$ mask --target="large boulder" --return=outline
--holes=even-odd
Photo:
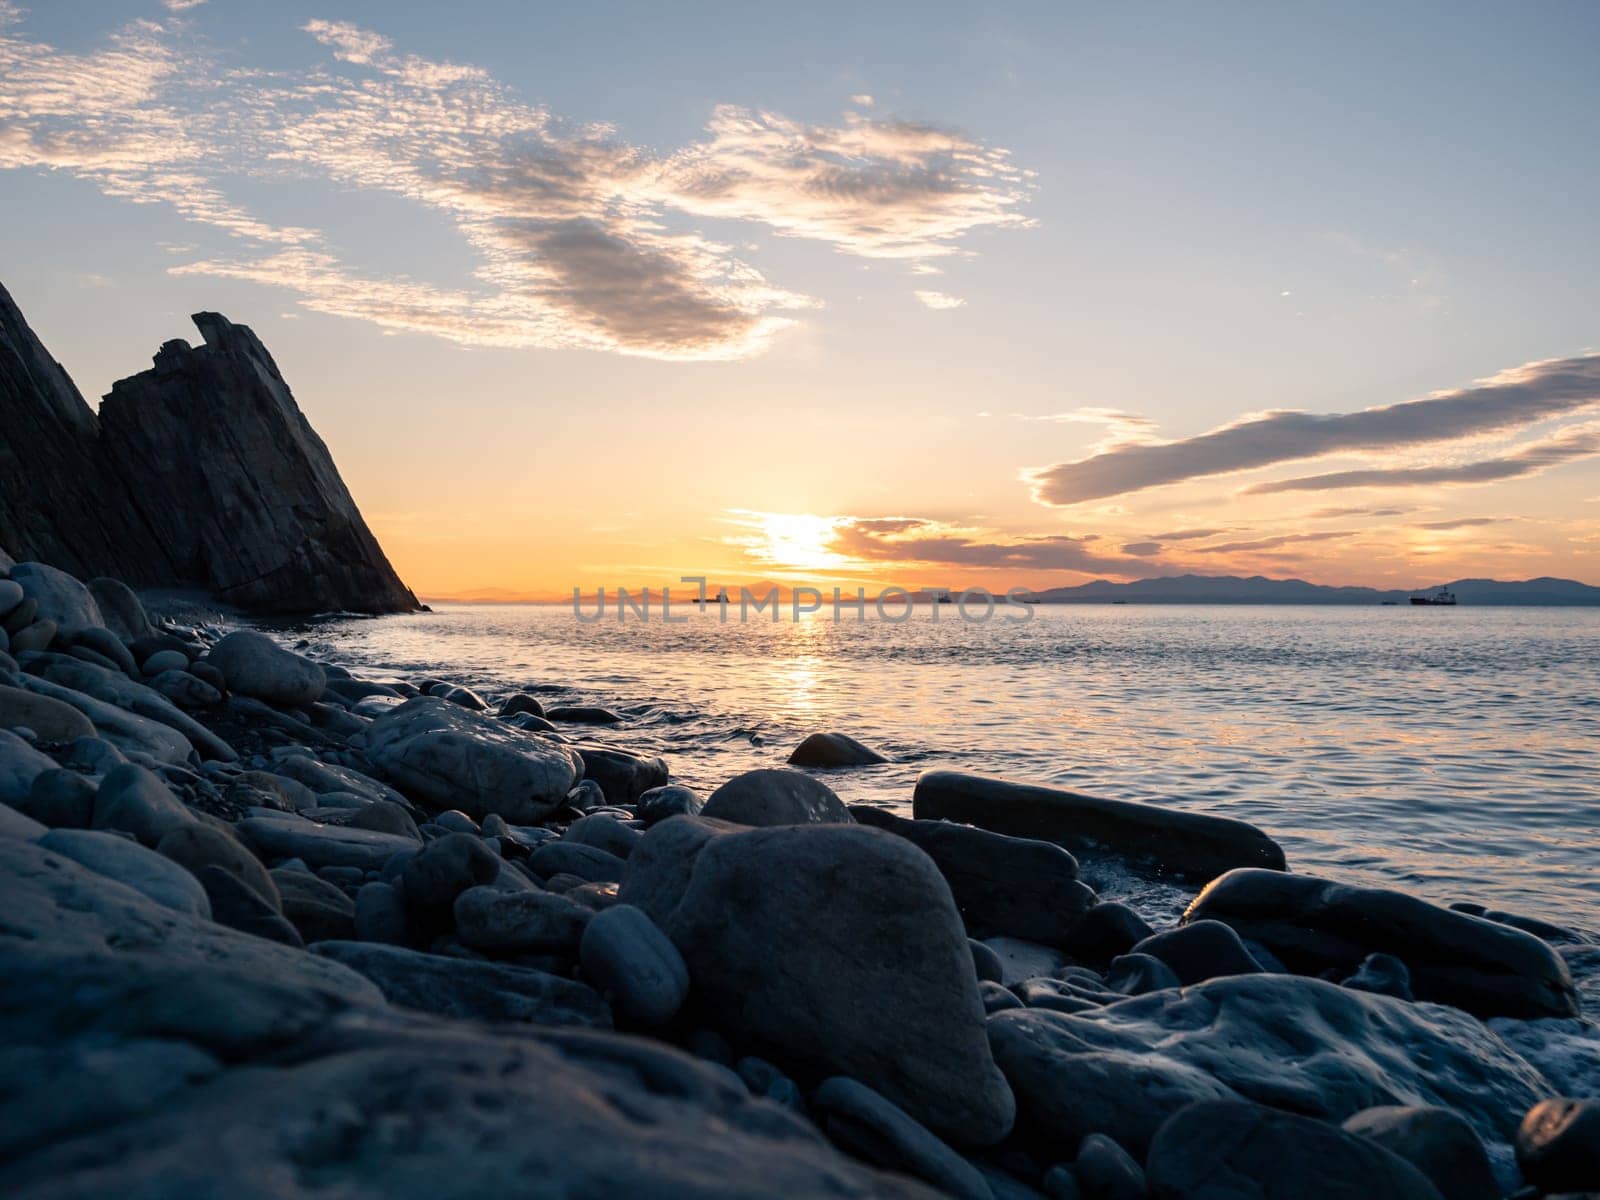
[[[848,735],[832,732],[819,732],[807,736],[790,755],[787,761],[792,766],[810,768],[837,768],[888,763],[888,758]]]
[[[88,586],[108,629],[121,638],[130,640],[151,635],[154,631],[142,603],[136,593],[123,582],[115,578],[100,576],[90,580]]]
[[[94,736],[94,726],[81,712],[64,702],[13,687],[0,685],[0,729],[30,728],[43,742],[69,742],[81,737]]]
[[[1078,865],[1072,855],[1054,843],[1013,837],[946,821],[908,820],[870,806],[856,805],[849,810],[855,819],[905,838],[931,857],[947,881],[971,937],[1010,936],[1050,946],[1070,946],[1076,925],[1096,902],[1095,892],[1078,879]]]
[[[39,751],[18,735],[0,728],[0,803],[16,805],[28,796],[36,779],[45,772],[57,769],[57,764],[53,759]]]
[[[984,1040],[984,1010],[961,920],[946,884],[931,859],[902,838],[856,825],[805,825],[724,833],[698,818],[678,817],[652,828],[632,857],[621,891],[622,901],[638,905],[669,936],[687,963],[703,1019],[743,1049],[811,1080],[842,1074],[862,1081],[945,1139],[979,1147],[996,1143],[1011,1129],[1015,1105]],[[650,851],[655,840],[675,844],[693,862],[674,871]]]
[[[209,920],[213,914],[204,888],[187,869],[138,843],[113,833],[82,829],[54,829],[39,840],[40,847],[67,858],[92,871],[122,883],[162,906]]]
[[[160,762],[185,763],[197,751],[188,737],[170,725],[121,708],[116,703],[98,699],[75,689],[27,674],[17,679],[18,686],[36,694],[47,696],[67,704],[84,714],[93,723],[97,736],[115,746],[119,751],[144,755]],[[97,670],[89,664],[80,664],[85,669]]]
[[[1505,1142],[1529,1104],[1551,1091],[1547,1080],[1483,1024],[1453,1008],[1355,992],[1319,980],[1262,974],[1221,977],[1192,987],[1163,990],[1074,1014],[1034,1009],[999,1012],[989,1019],[989,1033],[996,1057],[1017,1095],[1019,1111],[1031,1127],[1070,1146],[1089,1133],[1103,1133],[1140,1155],[1163,1120],[1189,1102],[1211,1099],[1244,1099],[1337,1122],[1375,1105],[1439,1105],[1457,1110],[1484,1138]]]
[[[230,691],[281,707],[299,708],[317,701],[325,690],[326,676],[321,666],[282,647],[270,637],[252,630],[236,630],[223,638],[208,652],[207,661],[221,673]]]
[[[583,778],[594,780],[601,788],[608,804],[634,805],[645,792],[667,784],[669,776],[667,764],[659,756],[640,756],[609,747],[579,746],[574,748],[583,761]]]
[[[1237,870],[1212,881],[1190,905],[1183,921],[1216,920],[1232,926],[1241,936],[1263,945],[1290,970],[1311,975],[1333,970],[1349,975],[1372,953],[1385,953],[1401,960],[1409,970],[1411,990],[1417,999],[1456,1005],[1481,1017],[1566,1017],[1579,1015],[1579,998],[1564,959],[1539,938],[1508,926],[1440,907],[1401,892],[1355,887],[1309,876],[1257,870]]]
[[[21,585],[26,597],[37,603],[37,618],[53,621],[61,634],[71,636],[90,628],[104,627],[105,622],[95,598],[85,585],[68,573],[40,562],[20,562],[11,569],[11,580]]]
[[[1464,1119],[1447,1109],[1427,1106],[1380,1106],[1360,1112],[1343,1122],[1342,1129],[1374,1142],[1415,1166],[1449,1200],[1500,1200],[1502,1192],[1481,1139]]]
[[[1238,866],[1284,870],[1284,851],[1262,831],[1244,822],[1155,805],[1110,800],[1053,788],[1002,781],[951,771],[924,771],[916,783],[913,804],[915,818],[962,822],[1013,836],[1054,842],[1079,855],[1111,854],[1160,873],[1202,882]]]
[[[569,747],[513,728],[498,720],[433,697],[413,697],[373,722],[366,732],[368,757],[408,796],[436,811],[457,809],[478,820],[496,813],[512,824],[536,824],[560,806],[582,773],[582,760]]]
[[[743,773],[726,782],[713,793],[700,812],[705,817],[750,826],[778,826],[820,823],[850,823],[852,819],[848,811],[832,790],[818,780],[802,772],[784,769],[758,769]]]
[[[1318,1120],[1242,1102],[1217,1101],[1192,1104],[1163,1125],[1152,1146],[1147,1166],[1149,1191],[1156,1200],[1181,1200],[1204,1197],[1246,1197],[1261,1200],[1444,1200],[1427,1177],[1405,1160],[1377,1144]]]
[[[224,761],[235,761],[238,755],[229,745],[205,726],[181,711],[163,694],[115,670],[60,655],[50,655],[29,666],[44,680],[74,691],[131,714],[165,725],[181,734],[203,757]]]

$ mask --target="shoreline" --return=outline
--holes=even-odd
[[[793,764],[742,773],[703,796],[676,785],[660,757],[628,752],[624,715],[435,678],[371,679],[291,651],[257,627],[149,626],[133,593],[25,566],[0,585],[0,620],[18,657],[0,661],[0,716],[35,736],[0,733],[6,891],[16,924],[0,930],[0,958],[30,994],[69,997],[54,1014],[21,1019],[10,1043],[61,1064],[49,1085],[111,1097],[89,1119],[31,1116],[13,1150],[17,1196],[211,1177],[174,1160],[224,1129],[240,1138],[240,1165],[270,1175],[300,1152],[284,1149],[285,1114],[344,1103],[365,1114],[318,1153],[319,1170],[364,1194],[398,1194],[390,1160],[508,1181],[533,1166],[578,1188],[676,1181],[681,1194],[1065,1195],[1121,1179],[1126,1195],[1183,1195],[1221,1168],[1201,1148],[1246,1134],[1271,1150],[1254,1168],[1263,1180],[1299,1178],[1308,1138],[1375,1196],[1512,1192],[1528,1171],[1549,1182],[1545,1126],[1522,1118],[1549,1097],[1600,1094],[1578,987],[1600,977],[1600,938],[1508,913],[1451,911],[1395,891],[1343,887],[1287,869],[1270,836],[1236,821],[945,772],[923,774],[908,818],[841,801],[829,785],[877,753],[825,728],[796,749]],[[1101,861],[1133,862],[1197,896],[1180,923],[1160,928],[1082,882]],[[524,1144],[503,1150],[496,1111],[527,1111],[529,1059],[565,1100],[554,1131],[518,1124]],[[436,1121],[452,1138],[373,1142],[383,1120]],[[451,1099],[430,1107],[379,1082],[399,1070]],[[128,1150],[119,1163],[85,1161],[85,1148],[113,1128]],[[265,1070],[274,1112],[261,1111],[244,1080]],[[473,1086],[500,1097],[483,1110],[465,1099]],[[95,978],[94,1012],[77,1006]]]

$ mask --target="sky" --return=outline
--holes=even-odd
[[[0,0],[0,279],[92,403],[173,337],[197,338],[186,314],[216,309],[262,336],[400,574],[423,597],[545,598],[701,576],[723,583],[1042,587],[1193,572],[1410,588],[1470,576],[1600,578],[1600,165],[1592,130],[1600,105],[1600,7],[1590,4],[546,4],[187,0],[22,5]]]

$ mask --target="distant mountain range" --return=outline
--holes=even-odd
[[[1096,603],[1325,604],[1363,605],[1407,602],[1411,596],[1424,594],[1441,586],[1433,583],[1413,590],[1382,590],[1366,587],[1317,585],[1302,580],[1228,576],[1177,575],[1121,583],[1099,580],[1073,587],[1053,588],[1031,594],[1030,598],[1046,604]],[[1462,579],[1445,584],[1463,606],[1600,606],[1600,588],[1571,580],[1543,577],[1519,582],[1487,579]]]

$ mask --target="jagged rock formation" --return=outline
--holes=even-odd
[[[301,612],[336,609],[381,612],[415,610],[418,601],[398,578],[346,489],[323,442],[305,419],[270,355],[250,329],[211,312],[193,317],[206,343],[196,348],[179,339],[162,345],[151,369],[115,383],[97,418],[0,286],[0,544],[16,558],[49,562],[83,578],[109,574],[141,587],[202,587],[222,601],[256,612]]]

